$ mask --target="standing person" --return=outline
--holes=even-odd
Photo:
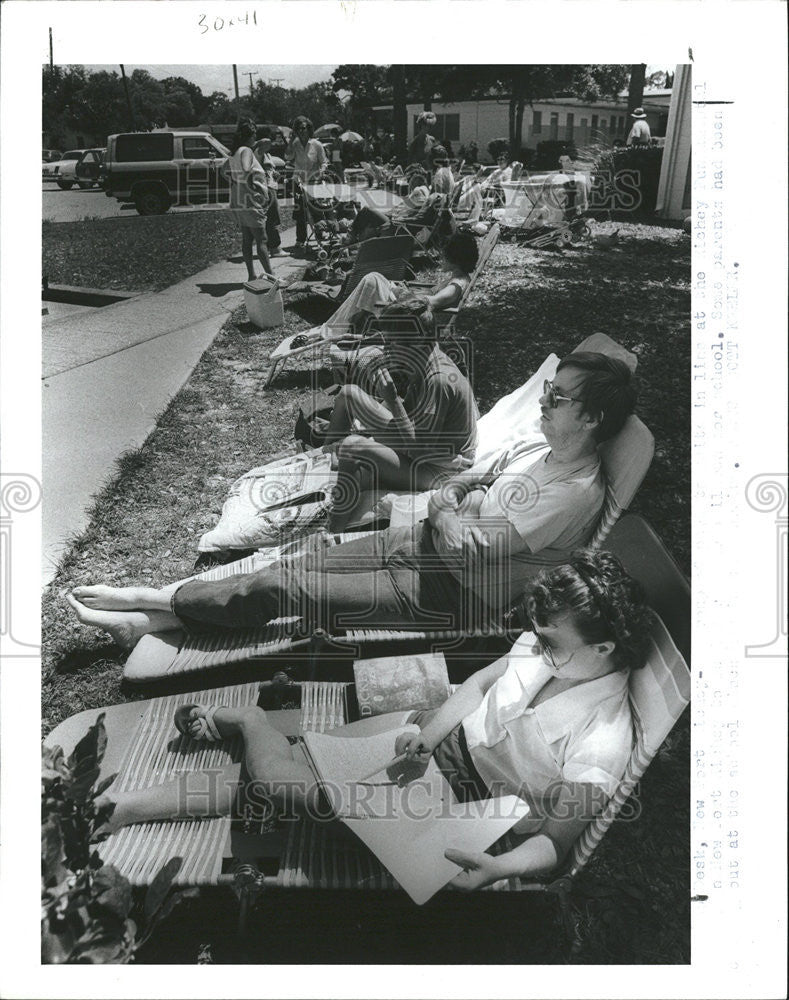
[[[253,281],[256,277],[252,244],[256,245],[258,258],[266,274],[279,283],[273,272],[266,247],[266,224],[270,199],[269,188],[265,172],[252,151],[256,136],[256,126],[250,119],[244,119],[239,122],[234,139],[235,151],[227,160],[222,169],[230,184],[230,209],[241,227],[242,239],[242,255],[248,271],[248,280]]]
[[[416,134],[408,148],[408,163],[420,163],[428,172],[432,172],[433,166],[433,149],[438,145],[437,141],[430,131],[437,124],[437,119],[434,113],[427,111],[419,115],[416,122]]]
[[[278,200],[278,179],[270,152],[272,145],[271,138],[265,137],[258,141],[254,148],[254,152],[266,175],[270,201],[267,215],[266,226],[267,247],[269,256],[281,256],[281,240],[278,228],[281,221]]]
[[[292,160],[294,165],[294,180],[298,180],[301,184],[317,182],[327,167],[327,155],[322,143],[313,137],[313,124],[306,116],[298,116],[292,123],[293,133],[286,152],[286,157]],[[294,218],[296,222],[296,251],[303,251],[307,240],[307,226],[301,193],[294,191]]]
[[[651,143],[651,133],[643,107],[638,107],[632,112],[630,117],[634,119],[632,127],[626,141],[626,146],[649,146]]]

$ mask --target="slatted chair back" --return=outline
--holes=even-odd
[[[413,235],[405,234],[388,237],[371,238],[360,245],[352,270],[346,276],[338,300],[344,300],[356,287],[365,275],[374,272],[379,273],[390,280],[406,280],[408,263],[414,251],[415,241]]]
[[[635,728],[635,744],[622,781],[601,815],[591,822],[571,850],[568,873],[572,877],[583,868],[611,825],[690,700],[689,646],[690,618],[690,591],[687,579],[647,523],[635,515],[626,515],[613,530],[607,547],[617,555],[631,574],[642,583],[651,606],[661,617],[655,622],[647,664],[630,675],[630,702]]]

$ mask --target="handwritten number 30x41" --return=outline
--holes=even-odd
[[[227,19],[218,16],[213,19],[213,23],[211,24],[207,15],[203,14],[199,16],[198,25],[201,34],[207,33],[211,30],[217,32],[222,30],[226,27],[232,27],[238,25],[243,25],[248,26],[251,24],[257,27],[257,18],[256,11],[252,11],[251,14],[247,12],[241,16]]]

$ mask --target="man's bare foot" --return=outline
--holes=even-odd
[[[69,594],[66,599],[75,612],[80,623],[105,630],[121,648],[131,649],[144,634],[157,630],[150,614],[143,611],[128,611],[94,610],[80,603],[73,595]]]
[[[112,587],[104,585],[77,586],[72,592],[77,601],[81,603],[86,607],[95,610],[104,610],[131,611],[140,609],[140,588],[130,587]]]

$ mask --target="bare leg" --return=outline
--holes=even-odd
[[[402,490],[412,492],[430,488],[432,477],[430,473],[414,465],[408,457],[373,439],[350,434],[340,445],[338,452],[338,482],[337,499],[330,516],[330,531],[340,532],[366,511],[360,509],[363,493],[373,489]]]
[[[154,632],[169,631],[181,628],[182,625],[178,618],[169,611],[141,610],[128,611],[94,610],[82,604],[71,595],[67,595],[66,599],[76,613],[79,623],[103,629],[108,632],[116,643],[123,648],[132,648],[143,635]]]
[[[253,281],[256,277],[253,254],[253,231],[247,227],[242,227],[242,256],[248,272],[248,280]]]
[[[345,438],[350,432],[355,418],[360,419],[366,427],[374,430],[385,428],[392,418],[391,412],[381,403],[358,386],[350,384],[343,386],[337,394],[326,436],[326,443],[331,443]]]
[[[255,231],[255,241],[257,249],[257,255],[265,273],[273,278],[274,276],[268,253],[265,230],[262,228]]]
[[[184,774],[164,784],[130,792],[109,792],[101,804],[114,803],[115,807],[110,823],[113,829],[133,823],[160,820],[184,820],[231,814],[242,781],[260,802],[264,797],[289,810],[303,811],[317,805],[317,785],[309,766],[295,759],[287,738],[267,723],[265,711],[253,706],[241,709],[222,707],[214,713],[214,722],[224,738],[241,733],[244,743],[244,766],[234,765],[214,771],[197,771]]]

